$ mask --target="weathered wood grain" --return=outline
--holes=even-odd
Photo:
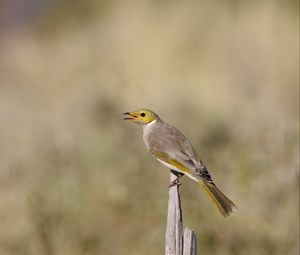
[[[184,240],[183,255],[196,255],[197,253],[196,235],[194,231],[186,227],[184,231]]]
[[[175,185],[169,189],[168,213],[167,220],[167,224],[165,240],[165,255],[197,255],[196,244],[196,237],[195,232],[187,228],[186,228],[183,236],[183,225],[181,204],[179,186]],[[177,178],[176,174],[171,173],[170,182],[171,182]]]

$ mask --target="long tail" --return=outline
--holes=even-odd
[[[210,182],[200,181],[199,183],[201,186],[206,192],[211,200],[216,206],[220,213],[225,217],[229,216],[233,211],[233,209],[237,209],[237,206],[223,193],[217,187],[214,183]]]

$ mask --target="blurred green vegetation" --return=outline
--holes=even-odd
[[[198,237],[198,247],[202,254],[230,255],[235,254],[299,254],[299,94],[298,1],[97,1],[54,1],[0,1],[0,245],[0,254],[37,254],[41,255],[112,254],[163,254],[169,173],[145,150],[139,128],[122,120],[120,113],[142,107],[153,109],[164,119],[184,132],[208,166],[217,184],[238,205],[239,210],[226,220],[220,217],[197,185],[187,179],[183,179],[181,188],[184,219],[184,224],[194,228]]]

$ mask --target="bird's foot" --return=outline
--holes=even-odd
[[[177,179],[176,177],[176,179],[172,181],[169,185],[169,189],[170,188],[176,185],[176,186],[180,186],[181,184],[178,177]]]

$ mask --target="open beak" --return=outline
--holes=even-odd
[[[127,115],[129,117],[126,117],[122,120],[132,120],[136,118],[137,116],[130,112],[126,112],[124,113],[123,114],[123,115]]]

